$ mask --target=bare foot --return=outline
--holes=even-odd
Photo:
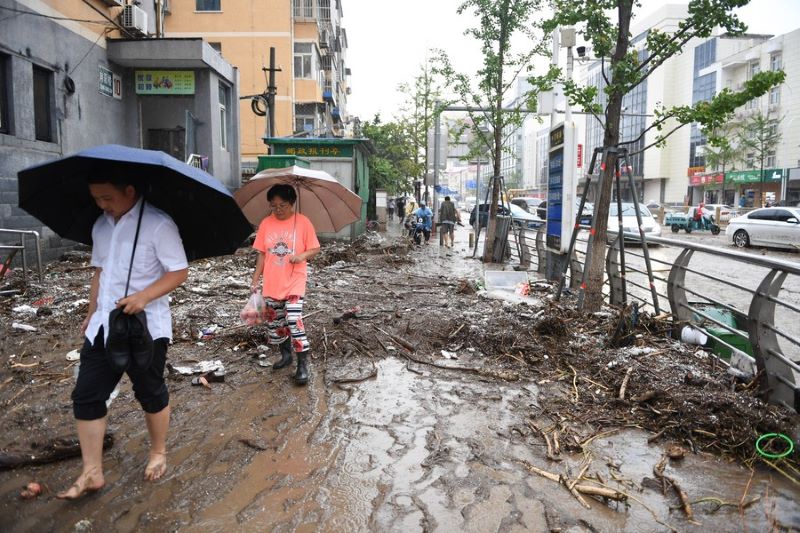
[[[81,474],[70,488],[57,494],[58,499],[75,500],[80,498],[86,494],[98,491],[104,487],[104,477],[101,471],[97,468],[93,468],[88,471]]]
[[[150,451],[149,460],[145,470],[144,478],[148,481],[156,481],[165,473],[167,464],[166,459],[166,452],[160,452]]]

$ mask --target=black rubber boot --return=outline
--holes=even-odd
[[[292,353],[291,338],[287,338],[286,340],[282,342],[279,346],[281,355],[281,359],[272,366],[273,370],[278,370],[283,368],[291,364],[293,360]]]
[[[309,374],[307,365],[307,361],[308,351],[302,352],[297,352],[297,367],[296,372],[294,376],[294,380],[296,384],[301,385],[307,384],[309,378]]]

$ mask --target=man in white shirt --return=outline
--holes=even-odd
[[[163,376],[167,347],[172,335],[171,319],[167,294],[183,283],[188,277],[188,264],[178,229],[170,216],[144,201],[129,180],[105,179],[90,179],[89,190],[96,203],[104,212],[96,221],[92,231],[93,247],[91,264],[96,268],[91,282],[89,310],[81,328],[85,336],[78,378],[72,397],[83,463],[82,473],[70,488],[58,494],[61,499],[74,499],[103,487],[102,449],[107,423],[106,401],[122,377],[109,363],[105,347],[108,336],[109,313],[119,306],[127,315],[145,311],[149,332],[154,340],[153,359],[147,370],[131,365],[126,372],[131,380],[136,398],[142,406],[151,442],[144,478],[153,481],[160,478],[166,470],[166,437],[170,418],[169,395]],[[143,208],[141,222],[127,297],[125,290],[139,215]]]

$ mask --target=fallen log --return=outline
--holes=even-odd
[[[416,345],[399,336],[385,331],[378,327],[373,325],[374,328],[380,332],[386,335],[399,344],[408,350],[412,352],[416,352]]]
[[[20,451],[10,450],[0,452],[0,470],[6,470],[21,467],[51,463],[81,455],[80,445],[76,437],[58,437],[43,443],[30,443],[31,451]],[[107,433],[103,440],[103,449],[110,448],[114,443],[113,435]]]

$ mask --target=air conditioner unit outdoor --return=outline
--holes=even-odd
[[[140,8],[134,5],[125,5],[122,15],[122,26],[132,32],[144,35],[147,33],[147,13]]]
[[[319,42],[319,46],[321,49],[324,48],[326,49],[329,48],[329,32],[326,30],[321,30],[320,33]]]

